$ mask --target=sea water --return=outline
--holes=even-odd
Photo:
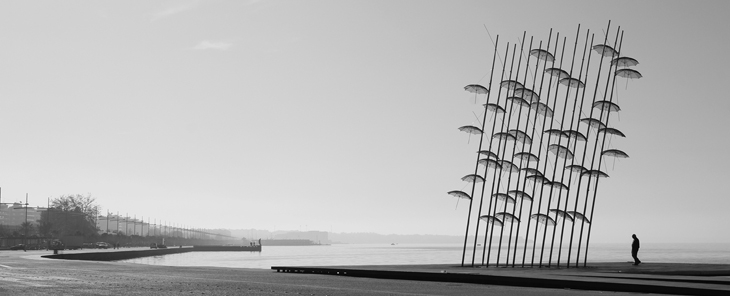
[[[206,266],[219,267],[269,269],[273,266],[323,266],[346,265],[390,265],[413,264],[462,264],[463,244],[335,244],[333,245],[297,246],[264,246],[262,252],[192,252],[140,258],[120,261],[142,264],[173,266]],[[660,244],[643,243],[638,257],[644,262],[701,263],[730,264],[730,244]],[[535,265],[541,262],[555,264],[560,256],[561,265],[567,262],[569,249],[564,248],[559,255],[556,247],[550,257],[549,244],[541,254],[539,244],[535,249],[534,258],[532,244],[527,246],[526,251],[523,245],[519,245],[516,257],[512,248],[507,255],[506,245],[499,249],[495,247],[487,250],[477,246],[477,253],[468,247],[464,261],[468,264],[472,262],[480,263],[488,257],[490,263],[496,263],[498,257],[501,264],[514,261],[519,265],[524,261],[530,264],[533,257]],[[631,244],[605,244],[598,243],[590,245],[587,262],[625,262],[634,261],[631,257]],[[570,252],[570,262],[575,263],[577,251],[574,247]],[[580,262],[584,261],[586,249],[581,249]]]

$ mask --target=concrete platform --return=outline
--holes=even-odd
[[[387,279],[448,282],[560,289],[591,290],[689,295],[730,295],[730,265],[665,263],[646,263],[636,266],[628,263],[591,263],[586,268],[526,267],[463,267],[452,265],[333,266],[273,266],[272,270],[288,273],[303,273]]]

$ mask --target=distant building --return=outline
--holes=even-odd
[[[39,220],[41,219],[41,212],[45,210],[45,209],[30,207],[27,208],[27,220],[26,217],[26,210],[23,204],[19,203],[14,203],[11,205],[0,205],[0,224],[10,226],[20,226],[23,222],[27,221],[37,225]]]

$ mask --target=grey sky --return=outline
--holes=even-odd
[[[578,24],[602,37],[608,20],[625,30],[623,53],[639,60],[643,78],[620,88],[621,121],[613,121],[628,137],[612,144],[632,156],[609,169],[611,177],[600,184],[593,239],[604,242],[627,241],[634,232],[645,241],[686,242],[730,242],[727,189],[729,100],[724,92],[728,81],[729,5],[724,1],[257,1],[211,1],[57,2],[3,1],[0,5],[0,137],[0,181],[4,201],[20,200],[29,192],[31,205],[45,205],[46,197],[90,192],[106,210],[201,227],[321,230],[343,232],[463,234],[467,205],[445,194],[465,185],[459,178],[473,170],[475,146],[457,128],[475,121],[464,85],[487,82],[493,47],[487,32],[513,44],[524,32],[545,41],[550,28],[572,39]]]

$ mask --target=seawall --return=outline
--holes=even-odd
[[[190,252],[194,251],[194,249],[189,247],[184,247],[182,248],[154,249],[144,250],[121,251],[101,252],[76,253],[45,255],[40,257],[55,259],[78,260],[103,261],[110,261],[131,259],[143,257],[157,256]]]

